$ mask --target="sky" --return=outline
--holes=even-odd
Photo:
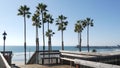
[[[2,34],[5,30],[7,34],[6,42],[6,46],[14,45],[19,46],[17,45],[22,45],[24,44],[23,27],[24,26],[23,21],[23,17],[21,16],[17,16],[18,10],[21,5],[28,5],[26,6],[30,7],[30,11],[32,14],[31,16],[33,15],[36,9],[36,7],[38,4],[39,3],[43,3],[47,5],[48,6],[47,8],[50,14],[52,14],[53,18],[54,18],[54,22],[50,27],[55,33],[55,34],[52,38],[52,45],[55,46],[60,46],[61,44],[61,32],[56,30],[59,27],[55,26],[55,21],[58,16],[62,14],[67,17],[68,25],[66,31],[64,31],[64,42],[65,46],[69,46],[68,45],[72,46],[76,46],[78,43],[77,33],[74,32],[74,26],[77,21],[78,20],[82,20],[87,18],[88,17],[89,17],[94,20],[93,23],[94,23],[94,27],[90,27],[90,46],[102,46],[100,45],[107,46],[115,46],[119,44],[120,44],[120,4],[120,0],[1,0],[0,3],[0,42],[0,46],[4,45],[3,44],[3,36]],[[35,45],[35,27],[31,25],[33,23],[31,19],[32,18],[28,19],[27,20],[27,46],[34,45]],[[87,35],[86,30],[85,28],[82,33],[82,46],[86,46]],[[40,28],[39,31],[39,41],[41,47],[42,45],[42,28]],[[45,38],[46,42],[46,46],[47,44],[47,37]],[[47,24],[44,25],[47,26]],[[45,28],[47,28],[46,26]]]

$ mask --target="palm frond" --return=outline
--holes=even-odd
[[[89,25],[93,27],[95,25],[92,23]]]
[[[67,20],[65,23],[64,21],[64,25],[67,26],[68,22]]]
[[[34,21],[32,25],[35,26],[36,26],[36,23]]]
[[[61,27],[58,27],[58,31],[62,30],[61,29]]]
[[[56,25],[59,25],[61,23],[56,23]]]
[[[66,27],[64,27],[60,30],[64,30],[62,31],[66,30]]]
[[[50,28],[47,32],[46,30],[46,35],[47,37],[52,36],[55,34]]]
[[[86,18],[86,19],[89,23],[90,19],[90,18]]]
[[[30,15],[27,15],[27,18],[30,18]]]
[[[39,3],[37,7],[36,6],[37,10],[38,10],[42,13],[43,12],[49,11],[45,8],[47,8],[47,5],[42,3]]]
[[[18,10],[19,13],[16,15],[20,15],[25,17],[26,15],[28,19],[29,17],[30,19],[30,14],[32,13],[29,12],[30,8],[25,5],[24,6],[20,6],[20,8]]]
[[[56,21],[57,22],[56,25],[58,25],[58,31],[60,30],[64,30],[62,31],[66,30],[66,27],[68,23],[68,21],[66,21],[67,17],[66,17],[61,14],[62,15],[59,15]]]
[[[75,25],[75,27],[74,31],[78,33],[81,32],[82,32],[83,28],[83,24],[82,20],[78,20]]]

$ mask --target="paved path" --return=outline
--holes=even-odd
[[[44,65],[32,64],[28,65],[21,65],[18,67],[23,68],[76,68],[74,67],[70,67],[70,65],[50,65],[52,66]]]

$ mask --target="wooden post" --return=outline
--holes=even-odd
[[[60,60],[60,64],[63,64],[63,60],[61,58]]]
[[[76,64],[76,68],[80,68],[79,64]]]
[[[44,59],[42,57],[42,66],[44,63]]]
[[[72,61],[70,61],[70,68],[72,68]]]
[[[58,64],[58,58],[56,58],[56,64]]]

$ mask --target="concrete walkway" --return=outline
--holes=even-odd
[[[76,68],[74,67],[70,67],[70,65],[50,65],[52,66],[44,65],[32,64],[28,64],[30,65],[21,65],[17,67],[24,68]]]

